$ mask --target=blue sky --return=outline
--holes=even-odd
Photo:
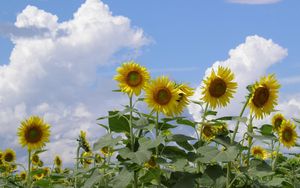
[[[278,108],[288,117],[300,117],[300,78],[299,74],[300,66],[300,27],[298,23],[300,18],[300,1],[292,0],[250,0],[255,2],[280,1],[276,3],[250,5],[243,3],[230,3],[224,0],[194,0],[186,1],[180,0],[148,1],[132,0],[128,1],[96,0],[22,0],[0,1],[0,126],[2,126],[0,147],[13,147],[22,156],[23,152],[16,139],[16,131],[20,121],[32,114],[40,115],[52,125],[51,143],[46,146],[49,150],[45,157],[51,162],[51,157],[59,153],[67,163],[71,163],[74,155],[74,141],[80,130],[85,130],[92,141],[105,132],[95,124],[95,120],[101,115],[106,115],[107,110],[118,109],[128,101],[124,95],[110,92],[117,87],[116,82],[112,80],[117,66],[128,57],[136,57],[135,60],[150,69],[153,76],[164,74],[180,82],[188,82],[199,91],[199,85],[204,75],[208,73],[211,67],[215,67],[219,64],[231,67],[240,86],[232,103],[226,108],[218,111],[226,115],[234,115],[238,111],[246,93],[245,86],[251,83],[267,73],[275,73],[282,84]],[[184,113],[195,119],[200,115],[199,110],[190,108]],[[39,35],[33,30],[25,30],[32,27],[36,29],[47,28]],[[199,99],[199,93],[195,93],[195,99]],[[135,49],[138,49],[139,55],[135,56]],[[13,31],[20,34],[12,37]],[[235,1],[251,1],[249,0],[230,0]]]
[[[204,74],[204,70],[217,60],[225,60],[228,56],[228,50],[243,42],[246,36],[256,34],[265,38],[270,39],[288,49],[288,57],[284,59],[282,63],[277,64],[269,69],[270,72],[275,72],[278,76],[283,78],[293,75],[297,76],[300,69],[300,56],[299,52],[300,32],[300,26],[298,22],[300,18],[300,2],[293,0],[284,0],[278,3],[262,5],[252,5],[229,3],[224,0],[204,1],[185,1],[181,0],[171,1],[170,0],[162,1],[157,0],[151,1],[141,1],[137,0],[125,1],[114,1],[104,0],[114,15],[123,15],[130,18],[133,26],[141,27],[144,31],[154,42],[143,49],[143,54],[136,59],[151,69],[162,70],[154,73],[161,74],[169,74],[179,80],[185,81],[196,84],[199,83]],[[26,1],[10,0],[12,1],[1,2],[0,23],[12,23],[16,20],[16,15],[24,9],[28,4],[33,5],[59,16],[59,22],[71,19],[75,10],[85,1],[81,0],[72,0],[65,2],[58,0],[44,0]],[[2,64],[8,62],[9,55],[13,46],[8,38],[0,37],[0,60]],[[300,90],[293,86],[284,86],[283,89],[289,92],[295,92]],[[102,70],[111,72],[110,76],[113,74],[114,67]],[[173,71],[169,72],[171,67]]]

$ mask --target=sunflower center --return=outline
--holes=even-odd
[[[155,101],[159,104],[162,105],[168,104],[172,97],[172,95],[170,91],[168,91],[170,90],[166,88],[162,88],[158,90],[158,91],[154,97]]]
[[[12,153],[8,153],[4,156],[4,160],[7,162],[12,162],[14,157]]]
[[[276,119],[274,125],[275,123],[275,127],[276,129],[280,128],[281,124],[283,120],[284,119],[278,118]]]
[[[128,73],[127,76],[126,80],[128,85],[134,87],[134,86],[138,86],[142,81],[142,78],[139,72],[135,71],[132,71]]]
[[[262,151],[260,150],[256,150],[258,149],[254,150],[253,154],[255,155],[262,156]]]
[[[267,87],[261,86],[263,87],[258,87],[255,91],[254,96],[252,100],[252,101],[256,107],[260,108],[264,106],[267,102],[269,98],[270,92],[269,94],[269,89]]]
[[[35,143],[40,141],[42,137],[42,131],[37,127],[31,127],[26,133],[25,135],[26,139],[27,142],[31,143]]]
[[[283,141],[284,139],[287,143],[288,142],[292,140],[292,131],[288,129],[284,131],[283,134]]]
[[[209,87],[209,91],[210,95],[216,98],[218,98],[224,95],[226,91],[227,87],[227,86],[224,80],[220,78],[215,78],[215,79],[211,81],[211,83]]]
[[[204,126],[203,130],[203,134],[208,137],[212,137],[213,136],[213,132],[211,128],[208,126]]]

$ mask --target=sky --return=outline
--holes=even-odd
[[[199,98],[201,79],[218,65],[227,65],[235,72],[239,85],[238,91],[228,108],[220,110],[220,114],[239,112],[246,91],[245,86],[269,73],[275,73],[281,85],[278,109],[289,117],[300,117],[300,77],[298,73],[300,69],[300,26],[297,22],[300,18],[300,2],[293,0],[240,0],[190,1],[176,0],[154,1],[71,0],[65,1],[55,0],[0,1],[0,126],[2,127],[0,148],[13,147],[21,156],[26,152],[17,144],[16,131],[20,121],[32,114],[37,114],[45,118],[52,126],[51,144],[47,145],[50,154],[46,156],[49,163],[54,155],[60,154],[65,162],[71,163],[75,152],[74,141],[80,130],[86,130],[92,141],[105,133],[96,124],[95,119],[101,115],[105,115],[107,110],[120,108],[120,104],[127,104],[126,96],[110,92],[117,87],[112,78],[115,74],[115,69],[124,61],[133,59],[149,69],[153,77],[164,74],[179,82],[186,82],[197,89],[194,98]],[[195,119],[199,118],[199,108],[191,105],[186,113]],[[26,160],[23,156],[19,160]]]

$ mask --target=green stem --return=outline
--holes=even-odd
[[[132,95],[129,95],[129,100],[130,116],[129,122],[130,130],[131,149],[133,153],[134,152],[135,140],[133,130],[133,122],[132,124],[133,118],[133,108]],[[134,182],[133,187],[136,188],[138,187],[138,175],[137,171],[134,171]]]
[[[230,188],[230,173],[231,175],[230,170],[231,166],[231,162],[228,162],[227,165],[227,173],[226,177],[227,179],[226,184],[226,188]]]
[[[231,143],[233,143],[235,139],[239,126],[240,121],[237,121],[236,124],[233,134],[232,138],[231,139]],[[250,97],[248,97],[247,100],[244,105],[239,115],[240,119],[242,117],[245,110],[248,104]]]
[[[130,129],[130,133],[131,145],[131,149],[133,153],[134,151],[134,140],[133,127],[132,123],[133,117],[133,110],[132,99],[132,95],[130,95],[129,98],[130,116],[129,123]]]
[[[248,135],[248,146],[247,161],[247,167],[249,167],[250,163],[250,156],[251,150],[253,139],[251,135]],[[248,127],[248,132],[252,134],[253,134],[253,124],[252,126],[253,117],[254,116],[250,115],[250,121]]]
[[[203,113],[202,118],[200,125],[201,126],[200,128],[200,132],[199,139],[200,137],[199,141],[203,140],[202,139],[203,123],[204,125],[207,110],[209,105],[208,104],[207,102]]]
[[[280,146],[280,142],[279,142],[277,147],[276,150],[276,156],[272,164],[272,169],[274,172],[278,158]]]
[[[30,188],[31,186],[31,151],[32,150],[28,149],[28,168],[27,183],[27,187]]]
[[[230,173],[231,175],[230,171],[231,165],[232,162],[228,162],[227,167],[227,175],[226,188],[229,188],[231,186],[230,181]],[[236,123],[235,128],[233,134],[233,136],[231,138],[230,143],[233,144],[237,133],[238,131],[240,121],[238,120]],[[242,117],[249,101],[250,97],[249,96],[243,107],[239,115],[240,119]]]
[[[80,146],[77,147],[76,158],[76,164],[75,175],[74,173],[75,177],[75,186],[74,184],[75,188],[77,188],[77,175],[79,167],[79,160]]]
[[[156,112],[156,132],[155,130],[156,134],[156,139],[158,139],[159,133],[159,112]],[[156,153],[157,159],[159,154],[159,149],[157,145],[156,148]]]

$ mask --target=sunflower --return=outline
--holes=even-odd
[[[22,121],[18,131],[19,141],[22,146],[23,147],[27,146],[29,150],[33,150],[42,148],[46,144],[44,143],[49,142],[50,132],[50,127],[46,122],[45,124],[44,120],[37,116],[31,116],[29,119]]]
[[[118,74],[114,77],[115,80],[119,82],[119,88],[120,86],[122,92],[128,93],[131,97],[133,93],[137,96],[141,93],[141,91],[150,78],[149,72],[148,72],[146,68],[132,61],[121,64],[121,67],[117,68],[117,70]]]
[[[44,175],[45,176],[49,176],[51,172],[50,168],[48,167],[44,167],[43,169],[44,173],[43,171]]]
[[[193,89],[187,85],[185,84],[181,84],[176,87],[179,89],[179,97],[177,101],[177,108],[179,113],[183,113],[182,112],[184,109],[189,103],[189,97],[191,97],[194,93],[194,89]]]
[[[9,148],[5,150],[2,157],[3,161],[6,162],[10,163],[15,161],[16,159],[16,155],[15,151]]]
[[[279,131],[279,140],[285,147],[289,148],[293,146],[295,146],[297,137],[298,137],[297,133],[295,129],[296,129],[295,125],[289,120],[285,120],[281,123],[281,127]]]
[[[112,156],[113,152],[113,148],[109,147],[104,147],[103,148],[102,147],[100,151],[105,157]]]
[[[36,173],[33,177],[35,180],[40,180],[44,178],[44,174],[42,170],[41,172]],[[38,170],[40,170],[39,168]]]
[[[83,151],[82,156],[81,162],[84,166],[85,167],[90,166],[88,165],[92,164],[92,159],[93,155],[92,152],[84,152]]]
[[[86,152],[90,152],[91,150],[90,144],[89,143],[86,138],[86,132],[81,130],[80,132],[79,141],[81,146]]]
[[[252,155],[256,158],[262,159],[264,160],[268,158],[268,154],[266,150],[259,146],[253,146],[251,150]]]
[[[156,162],[156,159],[153,155],[150,159],[150,160],[147,161],[144,165],[145,168],[151,169],[158,168],[159,167]]]
[[[178,105],[177,99],[178,101],[180,97],[179,93],[180,95],[179,89],[178,89],[173,81],[169,80],[169,78],[164,76],[160,76],[162,77],[158,77],[156,80],[152,80],[149,84],[148,83],[145,89],[146,94],[145,97],[145,101],[148,105],[152,109],[157,112],[161,112],[168,116],[171,116],[176,115],[180,113],[180,109],[177,108],[177,103]]]
[[[31,160],[34,165],[38,165],[40,161],[40,159],[38,155],[37,154],[33,154],[31,158]]]
[[[57,167],[61,167],[62,165],[62,158],[61,160],[60,156],[56,156],[54,159],[54,163]]]
[[[102,158],[100,154],[98,153],[96,153],[95,156],[95,163],[101,163],[103,159]]]
[[[202,135],[201,135],[204,140],[206,141],[210,141],[215,138],[217,130],[216,127],[213,126],[208,124],[204,124],[202,128]]]
[[[24,181],[25,181],[27,177],[27,173],[24,171],[22,171],[22,173],[21,171],[19,175],[21,180]]]
[[[275,106],[277,103],[278,95],[278,91],[280,87],[280,85],[276,79],[274,74],[271,74],[266,77],[262,77],[259,82],[256,82],[252,87],[252,92],[248,105],[249,105],[251,114],[254,114],[257,119],[261,119],[266,115],[270,114],[273,110]]]
[[[284,119],[285,120],[286,120],[282,114],[279,113],[275,114],[272,118],[272,123],[274,132],[275,131],[278,133],[280,129],[281,125]]]
[[[217,107],[223,107],[227,105],[235,92],[238,83],[234,82],[233,83],[234,75],[229,68],[221,67],[223,66],[218,66],[217,74],[213,69],[210,75],[210,76],[203,81],[204,85],[202,92],[202,100],[209,104],[212,109],[214,109]]]

